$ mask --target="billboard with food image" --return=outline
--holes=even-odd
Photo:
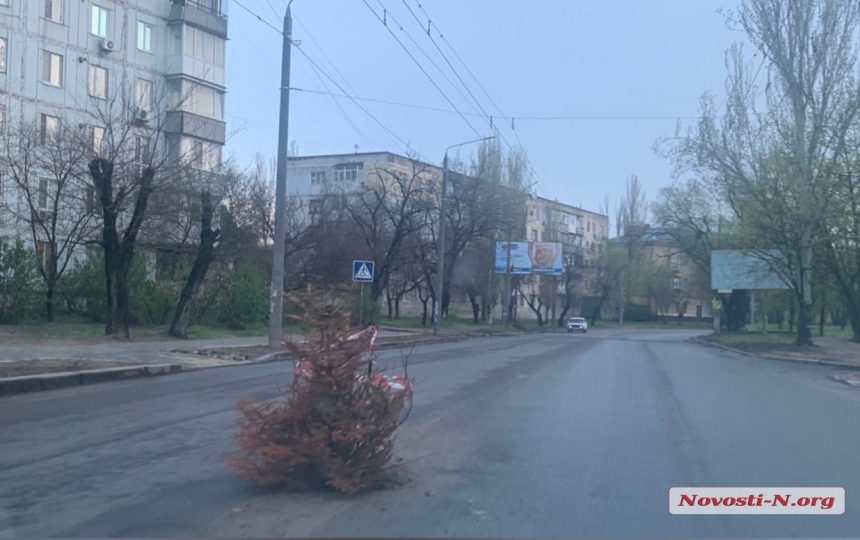
[[[563,271],[562,254],[562,244],[545,242],[497,242],[495,257],[495,273],[502,274],[507,273],[508,251],[510,251],[510,274],[515,275],[562,275]]]

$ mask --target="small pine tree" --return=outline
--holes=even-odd
[[[239,432],[234,436],[243,453],[231,457],[230,464],[239,473],[257,484],[297,490],[327,486],[345,493],[355,493],[379,487],[386,479],[386,467],[392,456],[391,441],[407,396],[402,392],[393,393],[359,376],[367,372],[371,361],[368,335],[348,342],[350,314],[348,310],[349,296],[335,291],[322,294],[309,287],[304,295],[289,295],[289,300],[301,309],[302,315],[297,317],[312,330],[303,343],[285,342],[285,348],[306,362],[309,374],[293,382],[283,401],[258,404],[246,399],[239,402]]]

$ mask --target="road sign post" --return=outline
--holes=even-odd
[[[360,295],[359,318],[359,325],[363,327],[364,295],[364,283],[373,283],[374,279],[375,264],[374,261],[367,261],[353,260],[352,275],[353,282],[357,282],[360,283]]]

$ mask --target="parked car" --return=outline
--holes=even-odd
[[[577,332],[586,333],[588,326],[587,322],[584,318],[580,317],[572,317],[568,320],[567,331],[568,333]]]

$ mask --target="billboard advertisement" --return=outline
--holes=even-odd
[[[770,250],[746,253],[735,250],[719,250],[711,252],[711,287],[715,290],[784,290],[790,288],[771,267],[768,262],[774,262],[783,268],[782,255],[778,250]]]
[[[510,274],[515,275],[563,275],[562,243],[534,242],[497,242],[495,256],[495,273],[502,274],[507,273],[508,250],[510,250]]]

